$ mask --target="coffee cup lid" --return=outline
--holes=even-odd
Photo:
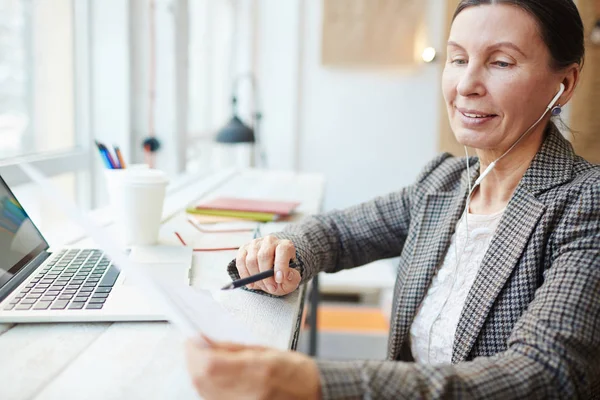
[[[110,170],[106,171],[115,178],[122,181],[131,184],[154,184],[161,183],[165,184],[169,182],[166,174],[160,170],[152,169],[134,168],[132,169]]]

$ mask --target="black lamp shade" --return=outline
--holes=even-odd
[[[222,128],[218,133],[216,137],[216,141],[220,143],[254,143],[255,139],[254,130],[246,125],[235,115],[234,115],[227,125]]]

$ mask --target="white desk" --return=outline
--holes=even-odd
[[[21,324],[17,325],[0,325],[0,400],[16,399],[193,399],[197,397],[189,381],[185,367],[181,336],[169,323],[159,322],[142,323]],[[237,246],[251,240],[251,233],[225,234],[207,234],[198,232],[186,220],[183,207],[198,199],[221,195],[230,195],[250,197],[270,197],[286,200],[298,200],[302,202],[298,210],[302,216],[320,211],[324,189],[324,179],[318,175],[252,170],[222,173],[188,186],[169,195],[165,207],[165,218],[161,231],[161,243],[179,244],[173,232],[178,231],[190,245],[206,247],[213,246]],[[218,300],[237,317],[262,334],[267,344],[280,349],[293,348],[299,331],[305,288],[282,299],[275,299],[239,290],[222,292],[217,289],[230,280],[225,269],[228,262],[235,257],[235,251],[194,253],[192,286],[209,289]],[[282,223],[261,225],[261,234],[282,229]],[[76,243],[80,245],[92,244],[84,240]]]

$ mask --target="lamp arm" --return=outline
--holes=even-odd
[[[256,79],[253,72],[247,72],[236,77],[233,83],[232,92],[232,104],[234,115],[237,111],[237,96],[239,88],[240,82],[244,80],[249,79],[251,84],[253,95],[253,110],[254,108],[253,117],[253,125],[261,116],[261,109],[259,92],[258,87],[256,83]]]

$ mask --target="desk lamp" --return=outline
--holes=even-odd
[[[266,162],[264,152],[260,151],[260,138],[259,134],[260,122],[262,115],[259,111],[258,98],[258,92],[256,86],[255,80],[252,74],[247,74],[237,78],[234,83],[232,98],[232,116],[229,122],[222,128],[218,132],[216,138],[216,142],[226,144],[236,144],[245,143],[254,144],[259,150],[263,166],[266,166]],[[237,115],[237,91],[239,83],[243,78],[250,78],[252,84],[252,88],[254,96],[254,100],[253,125],[252,127],[246,125]]]

